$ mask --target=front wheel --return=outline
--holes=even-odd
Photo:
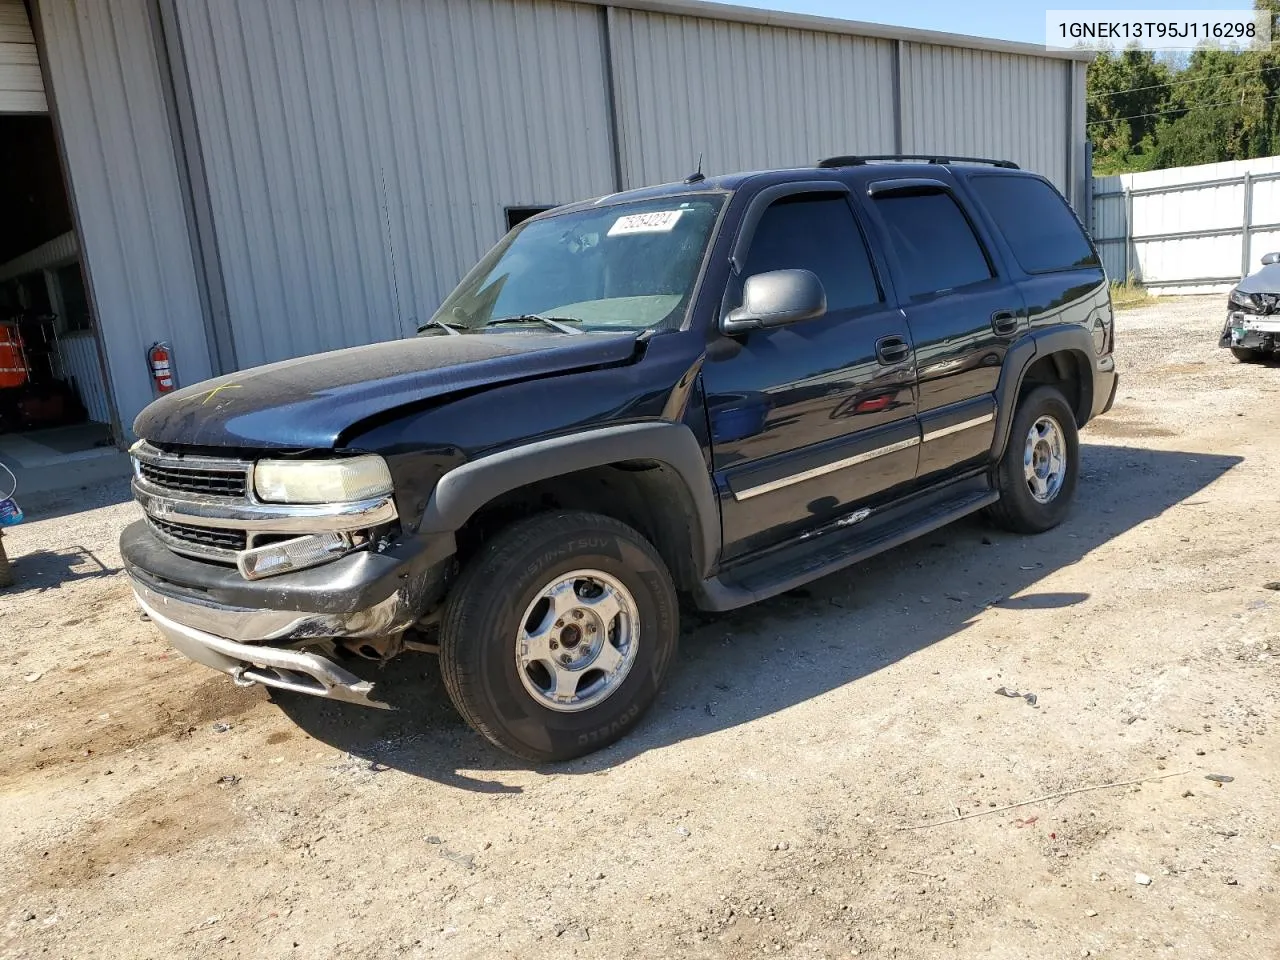
[[[1079,444],[1074,414],[1061,392],[1051,386],[1040,386],[1029,392],[1021,401],[1015,415],[1006,449],[995,471],[995,484],[1001,499],[988,510],[988,515],[997,525],[1018,533],[1040,533],[1057,526],[1065,516],[1075,491],[1079,470]]]
[[[591,752],[620,738],[651,705],[674,653],[678,634],[678,598],[665,564],[651,544],[630,527],[606,516],[580,512],[541,515],[519,522],[495,537],[470,564],[451,592],[442,618],[440,641],[441,673],[451,700],[470,725],[496,745],[517,756],[537,762],[565,760]]]
[[[1251,348],[1231,347],[1230,350],[1238,361],[1250,363],[1258,363],[1263,362],[1266,358],[1266,351]]]

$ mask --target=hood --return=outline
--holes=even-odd
[[[333,448],[346,430],[367,419],[406,405],[441,399],[450,394],[510,382],[623,363],[635,356],[637,332],[571,335],[548,332],[501,332],[454,336],[436,335],[369,345],[298,358],[244,370],[187,387],[153,402],[140,413],[133,426],[137,436],[155,444],[265,448]]]
[[[1274,263],[1265,266],[1241,280],[1236,289],[1245,294],[1265,293],[1280,294],[1280,263]]]

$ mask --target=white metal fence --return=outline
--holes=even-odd
[[[1280,157],[1263,158],[1094,178],[1092,194],[1092,232],[1109,278],[1118,281],[1130,276],[1157,294],[1209,293],[1226,291],[1243,276],[1258,269],[1263,254],[1280,248]]]

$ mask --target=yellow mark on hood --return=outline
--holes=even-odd
[[[220,392],[224,390],[241,389],[241,385],[231,384],[225,384],[216,387],[208,391],[205,395],[201,405],[206,405],[211,400]]]

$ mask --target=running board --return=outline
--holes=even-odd
[[[888,508],[880,522],[868,521],[847,530],[786,546],[761,559],[749,561],[705,580],[696,587],[694,599],[699,609],[715,612],[735,609],[791,590],[933,531],[996,502],[1000,495],[992,489],[975,490],[969,485],[967,490],[927,502]]]

